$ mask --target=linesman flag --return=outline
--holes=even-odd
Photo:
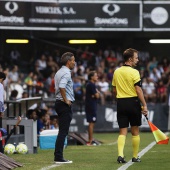
[[[146,117],[147,120],[151,130],[154,136],[157,143],[158,144],[168,144],[169,140],[169,137],[167,136],[160,130],[152,123],[148,120],[148,117]]]

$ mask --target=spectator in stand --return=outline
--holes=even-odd
[[[43,81],[41,77],[38,77],[36,87],[36,94],[39,95],[43,95],[44,91],[45,93],[44,85]]]
[[[112,82],[113,74],[113,73],[115,69],[115,67],[113,66],[111,67],[110,67],[107,73],[106,77],[109,84]]]
[[[84,66],[83,68],[80,66],[78,66],[76,75],[80,78],[83,79],[84,71]]]
[[[83,89],[81,81],[82,80],[78,77],[74,77],[73,82],[73,89],[75,97],[75,100],[78,101],[82,101],[83,99],[84,94],[83,93]]]
[[[102,77],[97,83],[97,88],[98,86],[100,93],[101,91],[100,99],[101,97],[101,104],[104,105],[105,105],[107,99],[111,99],[112,95],[112,94],[109,88],[109,83],[107,82],[105,77]]]
[[[86,46],[84,51],[81,56],[81,61],[83,61],[83,66],[85,67],[90,66],[88,64],[92,57],[92,55],[90,51],[89,50],[89,46]]]
[[[3,69],[4,74],[5,72],[6,78],[3,82],[4,86],[4,88],[7,88],[9,85],[9,76],[8,78],[9,72],[9,68],[6,67],[4,68]]]
[[[17,51],[16,46],[10,53],[9,60],[10,58],[10,63],[12,64],[16,64],[20,63],[20,54],[18,50]]]
[[[50,129],[59,129],[58,123],[58,119],[57,116],[51,116],[50,119],[51,120],[50,123]]]
[[[32,94],[32,96],[36,96],[36,88],[38,79],[38,75],[36,74],[34,74],[32,79],[33,83]]]
[[[104,70],[100,65],[96,70],[97,70],[97,74],[99,79],[103,79],[101,78],[105,76]]]
[[[156,102],[156,92],[155,85],[152,80],[148,77],[147,78],[143,78],[142,85],[143,92],[146,102]]]
[[[33,77],[33,83],[32,96],[38,96],[43,94],[44,86],[44,84],[41,76],[39,76],[36,74],[34,74]]]
[[[118,62],[116,68],[116,69],[124,65],[123,61],[122,60]]]
[[[54,67],[54,70],[52,71],[56,72],[59,68],[58,64],[56,63],[51,55],[50,54],[47,58],[47,67],[52,68],[50,67]]]
[[[55,49],[53,52],[54,59],[57,64],[59,64],[60,60],[60,50],[59,49]]]
[[[158,62],[156,57],[154,57],[156,56],[152,57],[152,60],[148,62],[147,67],[147,69],[149,73],[153,71],[153,69],[157,67]]]
[[[28,98],[29,97],[28,93],[24,91],[22,94],[22,98]]]
[[[44,130],[49,129],[50,122],[49,121],[49,116],[46,110],[42,109],[41,110],[38,116],[37,123],[37,133],[39,136],[40,132],[42,132]]]
[[[45,73],[45,71],[47,67],[46,57],[43,53],[40,58],[36,61],[35,66],[35,70],[38,75],[43,78]]]
[[[54,78],[55,72],[52,72],[49,77],[45,80],[44,86],[46,90],[49,97],[54,97],[55,93],[55,91]]]
[[[149,77],[154,83],[156,83],[161,79],[161,75],[157,68],[155,67],[156,68],[152,68],[154,69],[150,72]]]
[[[26,77],[24,80],[24,81],[28,86],[32,86],[33,82],[32,80],[33,76],[33,72],[30,72]]]
[[[167,100],[167,89],[162,80],[160,80],[158,81],[157,92],[157,98],[158,102],[165,103]]]
[[[163,66],[161,62],[158,62],[157,68],[157,72],[158,71],[161,76],[164,72]]]
[[[20,83],[19,75],[18,70],[18,66],[16,65],[14,65],[8,75],[8,76],[10,83]]]
[[[33,89],[33,74],[34,76],[33,72],[30,72],[26,77],[24,80],[24,82],[27,86],[27,90],[30,97],[31,96],[33,92],[32,93]]]
[[[166,72],[170,64],[168,58],[163,58],[162,64],[164,71],[165,72]]]
[[[19,92],[15,89],[11,91],[11,94],[9,99],[12,100],[17,100],[18,93]]]
[[[99,49],[96,56],[95,57],[95,67],[98,67],[103,59],[104,58],[103,55],[103,51],[100,49]]]
[[[35,122],[37,119],[37,113],[35,109],[30,109],[28,110],[26,115],[28,119],[33,119]]]
[[[3,69],[1,63],[0,66],[0,72],[3,72]]]
[[[122,51],[123,50],[119,47],[118,46],[115,52],[117,61],[117,63],[118,63],[123,60]]]
[[[109,68],[112,64],[113,62],[114,64],[118,61],[117,60],[115,56],[115,52],[114,51],[110,51],[109,57],[108,55],[106,58],[107,65]]]

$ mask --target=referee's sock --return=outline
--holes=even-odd
[[[119,135],[118,138],[118,156],[121,156],[123,159],[124,156],[124,152],[123,154],[125,144],[126,136],[124,135]]]
[[[140,136],[138,135],[136,136],[132,136],[132,140],[133,154],[133,158],[137,158],[138,156],[139,147],[140,143]]]

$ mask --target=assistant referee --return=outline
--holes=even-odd
[[[138,51],[134,49],[131,48],[124,50],[123,55],[124,61],[124,65],[114,71],[112,83],[113,87],[113,90],[116,95],[117,101],[117,118],[119,127],[118,146],[118,155],[117,162],[120,163],[126,163],[125,159],[124,158],[124,148],[129,125],[130,123],[131,129],[132,139],[133,153],[132,162],[141,162],[140,158],[138,156],[139,146],[140,144],[139,127],[141,124],[141,116],[143,113],[146,117],[147,115],[147,106],[146,102],[144,98],[143,92],[141,88],[141,81],[139,71],[133,68],[137,65],[138,61],[139,63],[138,55]],[[142,107],[143,109],[140,108]]]

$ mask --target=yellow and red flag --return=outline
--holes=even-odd
[[[168,144],[169,140],[169,137],[167,136],[159,129],[152,123],[149,121],[147,117],[146,118],[147,120],[151,130],[154,136],[157,143],[158,144]]]

